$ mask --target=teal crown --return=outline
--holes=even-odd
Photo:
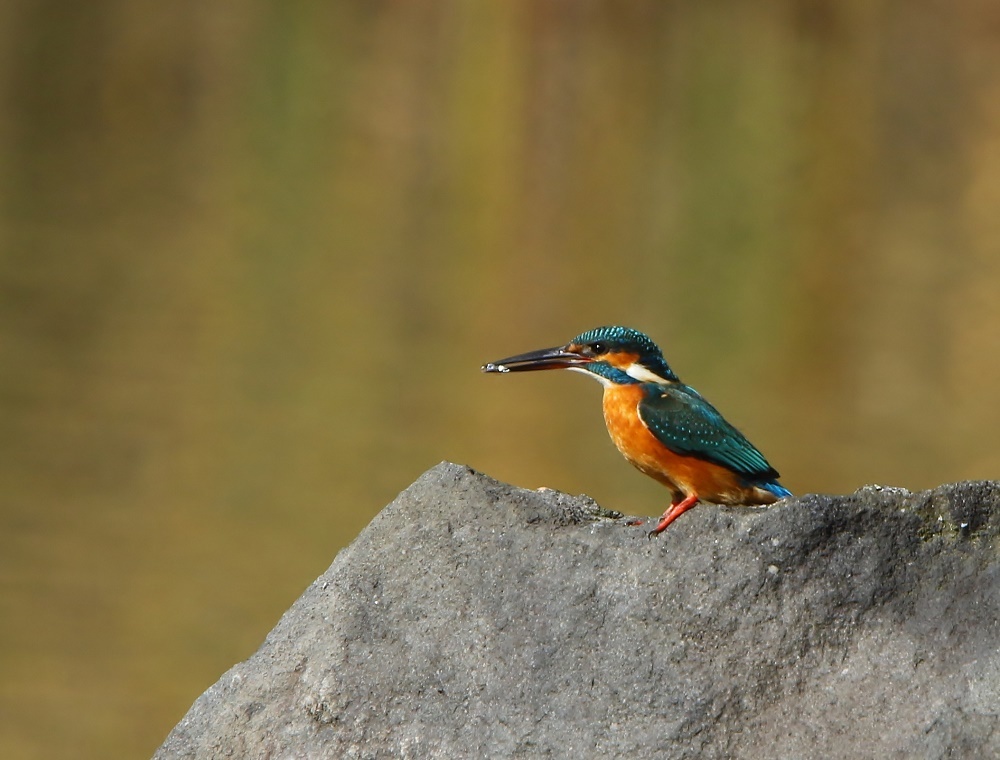
[[[585,332],[575,337],[570,343],[591,345],[600,344],[605,352],[624,352],[637,354],[639,363],[652,372],[666,380],[679,382],[679,379],[666,362],[659,347],[645,334],[637,330],[621,326],[603,326]]]

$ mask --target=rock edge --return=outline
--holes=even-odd
[[[251,658],[235,666],[199,698],[156,753],[155,758],[608,757],[728,758],[871,757],[1000,757],[1000,560],[1000,482],[962,482],[923,492],[869,486],[849,496],[806,495],[759,510],[698,506],[653,541],[586,498],[510,487],[459,465],[441,463],[400,494],[296,601]]]

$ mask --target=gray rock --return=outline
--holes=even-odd
[[[428,471],[380,514],[286,613],[255,655],[230,670],[198,700],[156,754],[156,758],[458,758],[462,757],[869,758],[1000,757],[1000,482],[966,482],[919,493],[871,486],[849,496],[806,496],[761,509],[698,506],[654,540],[584,497],[517,489],[451,463]]]

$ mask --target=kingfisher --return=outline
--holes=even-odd
[[[569,369],[587,374],[603,384],[603,412],[607,429],[616,447],[635,468],[665,485],[672,493],[672,502],[648,536],[658,535],[682,514],[701,501],[732,506],[768,505],[793,494],[778,482],[779,474],[753,444],[692,387],[683,384],[665,360],[660,349],[644,332],[621,326],[603,326],[582,333],[563,346],[532,351],[485,364],[481,369],[488,374],[553,369]]]

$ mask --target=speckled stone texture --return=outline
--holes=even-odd
[[[155,758],[472,758],[476,757],[669,758],[1000,758],[1000,482],[964,482],[919,493],[871,486],[848,496],[807,495],[758,510],[699,505],[654,540],[584,497],[517,489],[452,463],[433,467],[391,503],[300,597],[250,659],[235,666],[197,700],[157,753]]]

